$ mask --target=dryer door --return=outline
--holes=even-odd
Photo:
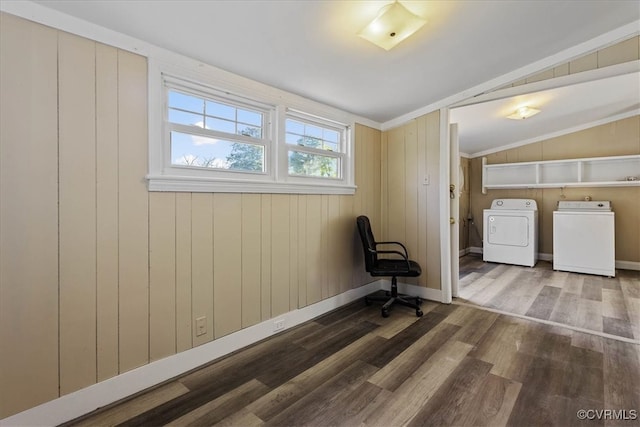
[[[490,214],[488,217],[488,243],[495,245],[500,245],[524,247],[529,244],[529,218],[522,216],[498,214]]]

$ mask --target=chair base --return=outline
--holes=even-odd
[[[397,289],[397,281],[396,277],[392,277],[391,291],[387,292],[387,296],[383,296],[373,295],[365,297],[365,304],[370,305],[372,301],[385,301],[385,303],[381,309],[381,313],[382,317],[388,317],[390,309],[392,308],[394,304],[398,304],[416,309],[416,317],[422,317],[423,313],[420,307],[422,300],[420,297],[415,297],[403,294],[398,294]],[[413,299],[415,303],[408,300]]]

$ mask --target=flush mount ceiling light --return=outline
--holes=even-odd
[[[380,11],[375,19],[358,33],[359,36],[388,51],[421,28],[427,21],[406,9],[403,5],[396,1],[383,7]]]
[[[520,120],[528,118],[533,116],[539,113],[541,111],[540,110],[533,108],[524,106],[519,108],[512,114],[508,116],[507,117],[507,118],[516,120]]]

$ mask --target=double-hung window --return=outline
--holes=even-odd
[[[327,118],[291,107],[279,95],[275,97],[232,93],[191,80],[186,80],[160,73],[162,93],[150,94],[151,116],[163,119],[150,121],[150,157],[149,190],[157,191],[238,192],[323,194],[353,194],[354,190],[350,126],[332,118]],[[162,112],[153,106],[162,104]]]

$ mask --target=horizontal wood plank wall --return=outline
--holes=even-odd
[[[483,228],[482,218],[483,210],[490,207],[492,200],[499,198],[529,198],[537,201],[539,213],[539,252],[549,254],[553,253],[553,213],[559,200],[582,200],[588,195],[594,200],[610,200],[615,214],[616,230],[615,239],[616,259],[640,263],[640,187],[601,187],[567,188],[563,189],[553,188],[537,189],[489,190],[486,195],[482,194],[481,158],[473,158],[470,163],[470,207],[478,233],[470,232],[470,246],[482,247],[481,237]],[[487,160],[489,164],[532,161],[567,159],[640,154],[640,116],[635,116],[592,128],[488,155]]]
[[[415,280],[403,279],[403,281],[440,290],[440,241],[439,234],[440,214],[439,191],[440,173],[439,162],[440,150],[439,111],[419,117],[400,127],[384,132],[382,139],[382,233],[380,240],[400,241],[406,245],[411,257],[420,263],[423,268],[423,274]],[[425,176],[429,176],[429,185],[423,185]]]
[[[147,172],[147,66],[145,58],[2,13],[0,66],[2,79],[0,201],[0,419],[148,363],[373,281],[364,270],[360,243],[355,228],[355,216],[369,214],[377,233],[381,235],[381,132],[357,123],[354,137],[356,192],[354,196],[179,193],[148,193],[144,177]],[[196,320],[204,316],[204,331],[199,335]]]

